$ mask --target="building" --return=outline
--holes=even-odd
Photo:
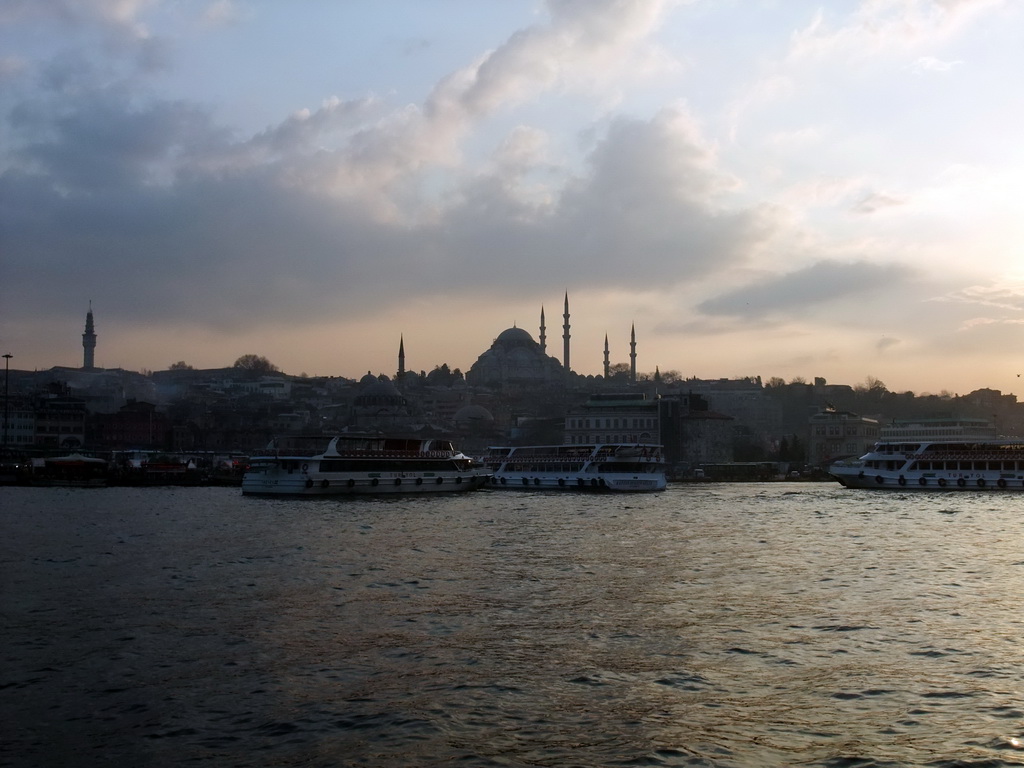
[[[708,402],[700,395],[693,393],[678,393],[660,398],[661,443],[664,447],[666,461],[675,472],[687,472],[699,466],[732,462],[734,457],[733,445],[734,439],[733,431],[734,419],[729,416],[710,410]]]
[[[25,448],[33,445],[36,440],[36,416],[34,408],[19,400],[8,403],[5,413],[6,418],[3,435],[3,447],[18,448]]]
[[[826,465],[841,458],[860,456],[869,451],[878,440],[880,435],[879,424],[877,420],[849,412],[828,408],[817,413],[810,417],[807,456],[809,463],[820,466]]]
[[[73,449],[82,447],[85,443],[85,427],[87,411],[86,405],[80,400],[68,397],[55,396],[42,398],[37,404],[35,412],[36,426],[36,446],[54,449]]]
[[[125,404],[116,414],[95,414],[92,420],[92,437],[90,444],[118,450],[136,450],[165,449],[169,447],[172,424],[167,414],[159,412],[153,403],[132,400]]]
[[[623,393],[594,394],[583,404],[570,410],[565,419],[564,444],[614,443],[650,443],[661,444],[660,412],[658,399],[647,399],[644,393]]]

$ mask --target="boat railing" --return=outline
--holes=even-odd
[[[345,450],[337,452],[337,456],[344,458],[434,458],[440,459],[456,457],[457,453],[445,450],[415,451],[385,450],[378,451],[366,450]]]
[[[938,451],[928,451],[914,457],[921,460],[966,461],[998,461],[1024,458],[1024,451],[1019,451],[1008,452],[960,452]]]
[[[569,462],[600,463],[634,463],[638,461],[652,463],[664,463],[663,458],[659,455],[641,456],[643,455],[625,456],[612,454],[579,456],[561,455],[533,455],[490,457],[484,457],[484,463],[496,466],[508,463],[544,463],[559,464]]]

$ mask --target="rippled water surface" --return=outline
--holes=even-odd
[[[999,493],[886,494],[822,484],[676,485],[657,495],[589,496],[488,492],[424,499],[289,501],[242,498],[236,489],[0,489],[0,641],[1,765],[546,766],[1024,766],[1024,548],[1021,531],[1024,495]]]

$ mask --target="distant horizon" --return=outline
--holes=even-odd
[[[881,382],[887,391],[896,394],[912,393],[916,396],[961,397],[980,390],[990,390],[1017,397],[1016,393],[1005,391],[998,387],[982,384],[965,391],[956,391],[946,388],[935,390],[893,389],[882,379],[869,375],[856,381],[836,381],[820,375],[803,376],[799,375],[789,378],[752,373],[734,376],[706,376],[685,375],[680,371],[678,381],[696,380],[703,381],[739,381],[745,379],[760,379],[763,386],[767,386],[771,379],[781,378],[786,385],[797,383],[813,385],[816,379],[824,379],[826,386],[847,386],[855,390],[873,381]],[[98,372],[119,370],[144,375],[171,370],[172,365],[183,362],[191,369],[196,371],[231,369],[243,355],[252,354],[264,358],[277,369],[276,373],[297,378],[340,378],[357,382],[368,374],[377,377],[383,375],[393,380],[396,376],[398,368],[398,346],[396,343],[393,370],[378,370],[370,369],[358,374],[293,372],[279,365],[269,356],[250,351],[239,355],[226,364],[196,365],[186,360],[176,360],[161,368],[94,365],[93,371]],[[13,364],[17,356],[11,355],[10,373],[37,373],[58,368],[87,373],[91,372],[83,366],[57,364],[26,369]],[[464,367],[443,361],[432,364],[429,368],[406,366],[406,373],[417,375],[430,372],[447,364],[451,371],[459,370],[464,376],[472,364]],[[679,369],[657,367],[648,371],[638,365],[637,375],[645,377],[653,376],[656,371],[663,375]],[[582,373],[573,368],[573,373],[585,377],[601,377],[604,373]],[[549,332],[548,355],[562,362],[562,357],[551,353]],[[611,366],[628,364],[624,361],[610,362]],[[515,327],[529,331],[520,325],[508,326]],[[98,350],[103,344],[97,343]]]

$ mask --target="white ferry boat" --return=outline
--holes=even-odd
[[[273,454],[252,457],[242,480],[243,495],[314,496],[409,494],[470,491],[486,485],[491,475],[482,465],[455,449],[450,441],[395,438],[372,436],[338,436],[330,439],[325,451],[311,455],[298,448],[282,454],[276,447]]]
[[[876,443],[872,450],[858,459],[843,460],[832,464],[828,472],[844,486],[851,488],[868,488],[910,490],[974,490],[991,489],[1024,490],[1024,442],[1005,440],[960,441],[883,441]]]
[[[493,489],[619,491],[631,492],[660,491],[666,488],[665,462],[661,445],[651,444],[605,444],[598,443],[537,446],[491,447],[482,462],[493,473],[489,487]]]

